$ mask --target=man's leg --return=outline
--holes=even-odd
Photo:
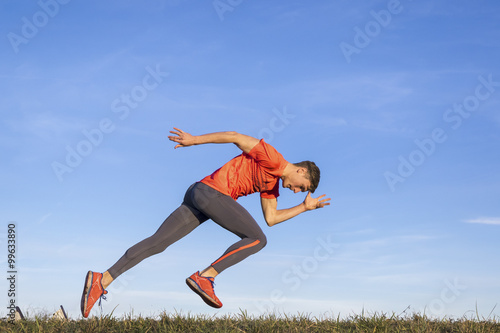
[[[214,277],[229,267],[239,262],[262,249],[267,243],[266,237],[257,223],[247,210],[230,197],[221,193],[202,183],[198,183],[191,193],[190,197],[186,198],[187,202],[208,217],[227,230],[239,236],[241,240],[233,244],[224,252],[222,256],[212,263],[208,268],[201,272],[201,276]]]
[[[100,299],[106,292],[105,288],[109,286],[114,279],[146,258],[153,255],[164,251],[167,247],[175,242],[189,233],[208,218],[192,207],[188,207],[184,203],[172,213],[152,236],[147,238],[128,249],[124,255],[110,268],[102,274],[89,271],[86,278],[81,303],[81,310],[84,317],[87,317],[96,301]],[[186,193],[187,196],[193,186],[191,186]]]
[[[226,250],[223,255],[202,272],[196,272],[186,279],[188,286],[204,300],[209,305],[216,308],[222,307],[222,303],[215,294],[214,289],[214,277],[227,268],[239,262],[252,254],[256,253],[266,245],[266,238],[256,221],[252,217],[243,207],[230,197],[221,193],[202,183],[197,183],[185,201],[224,228],[239,236],[241,239]]]

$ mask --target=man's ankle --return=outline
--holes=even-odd
[[[206,277],[206,278],[210,277],[211,278],[215,278],[218,274],[218,273],[214,268],[210,266],[211,267],[209,267],[201,272],[200,271],[200,276],[202,277]]]
[[[104,290],[105,289],[111,284],[111,283],[114,279],[113,278],[109,273],[107,270],[106,272],[104,272],[101,280],[101,284]]]

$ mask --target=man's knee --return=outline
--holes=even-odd
[[[263,248],[267,245],[267,237],[263,234],[261,234],[258,238],[259,242],[258,247],[259,245],[259,250]]]

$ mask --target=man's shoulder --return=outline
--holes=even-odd
[[[269,143],[267,143],[263,138],[261,139],[260,139],[258,144],[253,147],[253,149],[247,154],[258,153],[264,153],[269,155],[276,154],[282,156],[282,155],[274,146]]]

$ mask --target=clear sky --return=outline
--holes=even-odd
[[[267,140],[291,162],[314,160],[323,172],[315,196],[325,193],[332,198],[332,205],[270,228],[265,225],[257,193],[238,200],[255,217],[268,237],[268,246],[216,278],[216,292],[225,306],[219,310],[209,308],[185,284],[184,279],[213,261],[238,238],[209,221],[164,252],[140,263],[111,285],[102,313],[156,315],[162,312],[192,314],[277,313],[331,316],[379,312],[422,312],[434,316],[499,315],[500,275],[499,263],[500,209],[500,2],[492,0],[472,1],[391,0],[387,1],[297,1],[229,0],[99,1],[55,0],[25,1],[4,0],[0,5],[0,56],[1,122],[0,263],[7,276],[7,225],[16,224],[16,300],[21,309],[31,313],[56,311],[61,304],[72,318],[79,318],[79,302],[86,270],[105,271],[131,246],[154,233],[166,217],[179,205],[188,186],[207,175],[240,152],[234,145],[207,145],[174,150],[166,135],[173,125],[193,134],[233,130]],[[281,188],[278,209],[300,204],[305,196]],[[0,285],[1,315],[6,313],[9,286],[6,280]]]

